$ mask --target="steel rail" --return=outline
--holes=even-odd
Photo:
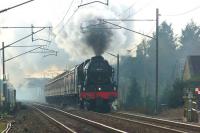
[[[56,125],[60,127],[64,130],[71,133],[77,133],[77,132],[63,124],[50,116],[38,108],[34,106],[32,107],[35,109],[43,115],[54,122],[55,124],[56,122]]]
[[[165,127],[158,125],[153,124],[145,122],[143,122],[127,118],[123,118],[121,117],[108,114],[97,113],[99,114],[107,117],[111,117],[117,119],[127,121],[133,123],[134,123],[148,127],[150,127],[161,130],[172,133],[187,133],[187,132],[179,130],[166,127]]]
[[[133,114],[121,112],[117,112],[115,113],[125,117],[128,117],[129,119],[132,118],[139,120],[145,121],[148,122],[152,122],[162,124],[169,126],[177,127],[182,129],[184,130],[188,130],[192,131],[191,130],[193,131],[200,132],[200,126],[196,125],[194,125],[186,123],[178,122],[164,119],[156,118],[152,117],[144,116]]]
[[[34,104],[36,105],[48,108],[55,110],[59,112],[61,112],[72,118],[86,123],[95,127],[99,128],[108,132],[115,133],[126,133],[128,132],[124,131],[114,128],[98,122],[87,119],[73,114],[67,112],[56,108],[44,105],[38,104]]]
[[[123,120],[129,122],[138,124],[148,127],[156,128],[162,130],[172,133],[188,133],[184,131],[183,131],[170,128],[157,125],[150,123],[138,121],[128,118],[124,118],[119,116],[117,116],[110,114],[106,114],[95,112],[91,112],[93,113],[97,113],[95,114],[101,115],[105,117],[111,117],[116,119]],[[116,114],[119,112],[115,112]]]
[[[8,133],[10,130],[12,126],[12,124],[13,123],[9,122],[8,121],[6,129],[1,132],[2,133]]]
[[[149,123],[145,122],[138,121],[130,119],[124,118],[117,116],[116,116],[105,114],[95,112],[91,112],[94,113],[99,114],[107,117],[111,117],[117,119],[118,119],[129,122],[133,123],[147,127],[149,127],[160,130],[167,132],[174,133],[186,133],[185,131],[174,129],[168,127],[164,127],[162,126]],[[77,116],[73,114],[72,114],[59,109],[52,107],[44,105],[38,104],[37,105],[53,109],[63,113],[68,114],[66,115],[70,114],[71,117],[71,114],[74,118],[74,115],[75,117],[79,117],[81,116]],[[82,120],[85,122],[88,122],[86,121]],[[83,119],[85,119],[84,117]],[[90,119],[89,121],[91,121]],[[111,132],[113,132],[112,130]],[[116,132],[115,130],[114,132]]]
[[[12,123],[10,121],[8,124],[8,128],[6,132],[4,133],[9,133],[10,130],[12,126]]]

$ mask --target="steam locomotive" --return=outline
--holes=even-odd
[[[73,69],[69,71],[65,71],[65,72],[57,76],[53,79],[47,84],[45,86],[45,97],[47,102],[53,104],[59,104],[63,106],[66,105],[73,105],[75,104],[81,106],[79,107],[83,109],[85,108],[89,110],[104,111],[110,111],[112,102],[115,101],[118,95],[117,91],[117,87],[114,80],[114,70],[109,64],[107,60],[106,60],[101,56],[95,56],[74,67]]]

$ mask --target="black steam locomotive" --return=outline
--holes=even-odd
[[[70,71],[67,71],[59,75],[53,79],[45,86],[45,90],[46,100],[49,103],[66,105],[79,104],[81,109],[82,108],[87,108],[88,110],[109,111],[112,103],[117,97],[117,88],[114,81],[114,70],[105,59],[101,56],[95,56],[78,65]]]

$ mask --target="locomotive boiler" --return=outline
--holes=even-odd
[[[88,110],[109,111],[110,111],[112,102],[116,99],[118,95],[117,92],[117,87],[114,81],[114,70],[109,64],[107,60],[106,60],[101,56],[95,56],[74,67],[73,69],[69,71],[65,71],[65,72],[57,76],[48,83],[45,87],[45,91],[46,101],[49,103],[64,105],[71,105],[78,104],[83,110],[83,108],[87,108]]]

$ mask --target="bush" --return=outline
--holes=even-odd
[[[141,107],[142,100],[141,93],[141,88],[135,78],[133,78],[131,82],[130,86],[128,90],[128,94],[126,100],[125,106],[129,108],[133,108],[131,107],[137,108]]]
[[[183,106],[184,103],[183,96],[184,82],[180,80],[176,80],[173,85],[173,89],[169,92],[171,93],[168,93],[169,101],[168,100],[169,107],[175,108],[181,106]]]

